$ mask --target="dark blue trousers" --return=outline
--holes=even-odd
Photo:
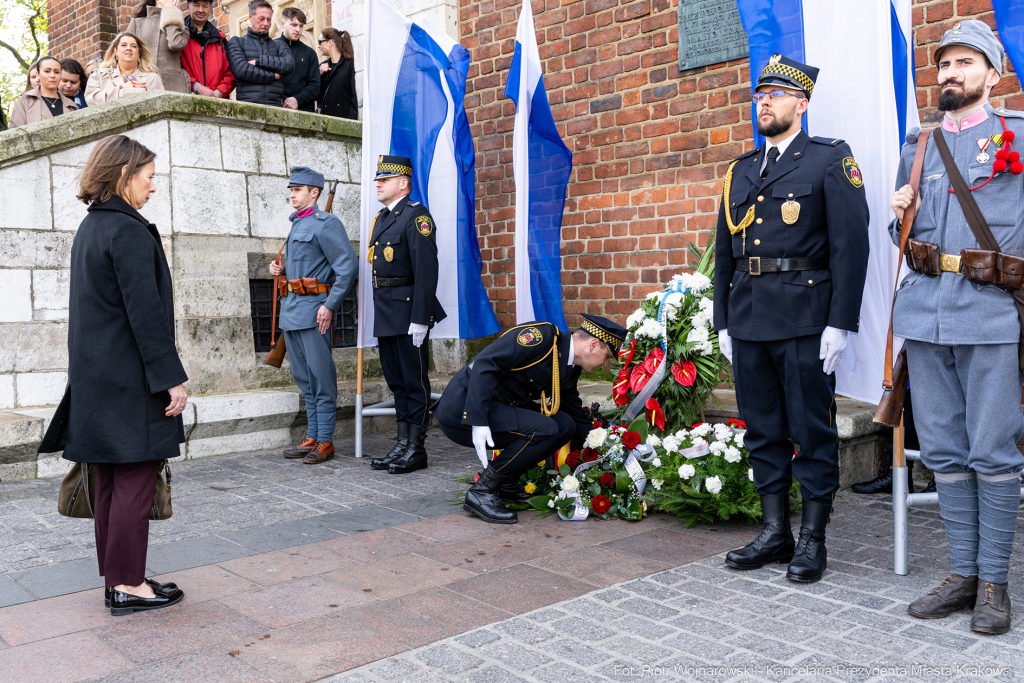
[[[495,470],[504,476],[517,477],[528,469],[543,461],[571,440],[577,429],[575,421],[564,413],[560,412],[548,417],[537,411],[515,407],[519,427],[514,431],[492,431],[492,437],[495,448],[501,451],[493,463]],[[443,433],[453,442],[471,448],[475,447],[472,441],[472,427],[467,425],[456,426],[440,423]]]
[[[386,336],[377,338],[382,370],[389,388],[395,397],[396,421],[425,426],[429,424],[430,384],[428,373],[428,365],[429,333],[419,348],[413,345],[411,335]]]

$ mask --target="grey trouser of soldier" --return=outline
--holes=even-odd
[[[317,327],[284,331],[287,351],[294,380],[304,395],[308,421],[307,436],[323,442],[332,442],[336,421],[337,399],[337,376],[332,354],[331,333],[321,335]]]

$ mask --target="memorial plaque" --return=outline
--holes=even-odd
[[[735,0],[680,0],[678,15],[679,57],[679,69],[681,70],[716,64],[745,57],[749,54],[748,39],[742,25]]]

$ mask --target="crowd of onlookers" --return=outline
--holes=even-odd
[[[349,33],[326,27],[318,37],[319,54],[300,40],[307,21],[303,12],[294,6],[283,9],[278,19],[282,35],[274,40],[269,37],[275,11],[267,0],[251,0],[249,7],[250,26],[245,34],[226,40],[211,20],[214,0],[142,0],[126,29],[113,38],[102,58],[89,59],[85,66],[75,59],[41,58],[29,71],[26,90],[11,108],[9,127],[21,126],[135,94],[159,89],[208,97],[229,98],[234,90],[236,100],[311,112],[349,119],[358,119],[353,47]],[[0,109],[0,131],[6,125]],[[181,8],[187,4],[187,17]]]

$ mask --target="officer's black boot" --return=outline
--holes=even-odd
[[[726,558],[726,564],[734,569],[747,570],[757,569],[770,562],[787,563],[793,556],[795,544],[791,528],[789,510],[789,494],[781,495],[760,495],[764,530],[755,540],[743,548],[729,552]]]
[[[425,442],[428,426],[411,424],[409,428],[409,437],[407,449],[395,460],[389,465],[388,470],[390,474],[399,474],[410,473],[422,469],[426,469],[428,465],[425,447]]]
[[[498,494],[501,500],[507,504],[527,504],[531,497],[518,482],[518,478],[508,478],[503,481]]]
[[[390,464],[394,462],[405,453],[408,447],[409,441],[410,423],[401,421],[397,422],[397,443],[388,454],[381,458],[376,458],[371,461],[371,468],[375,470],[387,470]]]
[[[505,480],[494,468],[493,464],[489,464],[487,469],[481,474],[479,480],[466,492],[463,508],[466,512],[473,513],[488,523],[507,524],[517,523],[518,519],[516,512],[506,508],[498,494]]]
[[[788,566],[787,578],[797,582],[816,582],[822,577],[827,565],[827,553],[825,545],[825,531],[832,508],[831,504],[825,504],[804,500],[802,522],[795,552]]]

